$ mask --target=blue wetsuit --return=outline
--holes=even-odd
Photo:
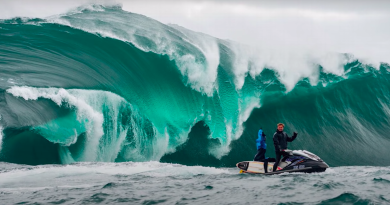
[[[266,136],[261,128],[258,133],[258,138],[256,140],[256,144],[258,152],[257,153],[254,158],[254,161],[264,161],[266,159],[265,154],[267,146],[266,141]]]
[[[258,138],[256,140],[257,149],[259,150],[261,148],[266,149],[267,146],[266,141],[266,136],[262,130],[261,128],[258,133]]]
[[[257,153],[255,156],[253,161],[257,161],[264,162],[264,172],[267,173],[268,171],[268,162],[275,162],[275,159],[266,157],[265,156],[267,146],[266,141],[266,136],[261,128],[258,133],[258,137],[256,140],[256,144],[258,152]]]

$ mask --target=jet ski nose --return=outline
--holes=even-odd
[[[246,171],[248,167],[249,163],[250,162],[239,162],[241,163],[237,163],[236,166],[242,170]]]

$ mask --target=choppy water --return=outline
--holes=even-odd
[[[218,168],[195,166],[186,166],[175,164],[168,164],[156,162],[134,163],[83,163],[68,165],[56,165],[28,166],[4,163],[0,163],[0,204],[121,204],[259,204],[390,204],[390,167],[371,167],[355,166],[330,168],[326,172],[310,174],[299,173],[270,176],[239,174],[237,168]]]

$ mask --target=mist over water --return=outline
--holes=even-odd
[[[37,18],[6,18],[0,21],[0,173],[0,192],[5,202],[70,203],[130,203],[199,203],[220,198],[220,203],[239,202],[239,195],[247,195],[248,202],[260,200],[255,189],[261,189],[264,195],[271,197],[274,192],[295,189],[294,195],[275,201],[270,199],[267,203],[325,203],[338,202],[387,203],[390,198],[381,190],[389,180],[387,167],[381,168],[370,166],[390,166],[388,155],[390,123],[390,67],[381,51],[386,42],[374,53],[369,46],[364,51],[365,42],[351,52],[342,52],[327,44],[324,38],[314,46],[310,37],[307,43],[293,40],[299,32],[285,38],[285,45],[274,44],[278,38],[261,37],[261,41],[236,42],[193,31],[176,24],[166,24],[142,15],[125,11],[129,5],[125,1],[122,6],[118,4],[90,4],[72,9],[59,15]],[[234,167],[237,162],[253,159],[258,129],[262,127],[268,137],[267,156],[273,157],[272,135],[278,122],[286,123],[286,133],[299,132],[298,138],[289,145],[289,149],[303,149],[315,153],[332,167],[324,173],[311,175],[301,174],[266,177],[239,175]],[[257,3],[251,13],[276,20],[282,10],[286,16],[306,15],[324,23],[329,19],[340,17],[338,12],[307,13],[299,14],[288,8],[281,8],[258,14]],[[38,182],[33,176],[49,176],[61,193],[70,193],[69,197],[50,198],[55,187],[50,181]],[[168,199],[166,194],[190,186],[195,192],[195,196],[174,197]],[[312,189],[322,194],[315,198],[302,200],[302,191]],[[192,15],[207,13],[214,2],[209,2]],[[227,2],[214,11],[221,14],[232,9]],[[113,193],[123,188],[134,195],[130,197]],[[228,192],[237,194],[226,198],[222,187],[230,187]],[[344,21],[358,18],[352,14],[344,14]],[[162,191],[160,195],[151,196],[150,192]],[[72,194],[81,189],[83,194],[79,196]],[[134,184],[142,184],[143,189],[135,188]],[[35,197],[35,191],[40,192],[42,197]],[[282,189],[282,183],[292,184]],[[262,185],[249,184],[253,180]],[[92,183],[85,183],[86,176]],[[358,184],[351,188],[350,183]]]

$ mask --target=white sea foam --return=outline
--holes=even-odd
[[[142,175],[152,177],[181,176],[190,177],[202,174],[203,175],[208,175],[231,174],[227,169],[220,169],[212,167],[192,166],[187,166],[176,164],[161,163],[159,162],[152,161],[150,162],[138,162],[116,163],[81,163],[62,166],[48,166],[46,165],[29,168],[15,169],[11,171],[0,173],[0,187],[12,187],[12,184],[23,181],[23,185],[19,187],[27,187],[36,183],[36,180],[44,177],[46,182],[41,183],[42,186],[52,184],[51,182],[55,181],[61,183],[63,178],[71,177],[71,178],[75,179],[79,177],[84,179],[89,177],[93,178],[95,177],[104,178],[117,175]],[[98,181],[89,183],[99,183]],[[77,179],[73,182],[77,183]]]
[[[228,47],[233,50],[235,82],[237,89],[241,88],[244,82],[244,78],[248,73],[253,77],[259,74],[264,67],[272,68],[280,74],[281,81],[285,84],[288,91],[292,89],[299,80],[307,77],[313,85],[318,81],[318,65],[324,67],[323,71],[343,76],[343,65],[351,59],[345,58],[344,53],[350,53],[362,62],[379,68],[380,62],[390,62],[389,41],[390,30],[382,26],[389,24],[389,2],[383,1],[377,4],[372,4],[368,2],[361,2],[357,3],[347,2],[338,5],[331,1],[322,2],[304,1],[291,3],[287,1],[282,4],[266,1],[227,1],[221,2],[212,0],[200,2],[192,0],[172,3],[153,1],[156,6],[151,8],[136,0],[131,2],[124,2],[123,6],[124,10],[144,14],[165,23],[175,23],[195,31],[200,31],[224,39],[231,39],[251,46],[244,46],[233,43]],[[160,13],[156,9],[165,11]]]
[[[233,42],[229,47],[234,51],[234,66],[235,82],[237,89],[241,89],[245,77],[248,73],[253,77],[259,74],[264,67],[272,68],[279,72],[281,81],[286,85],[287,90],[291,90],[300,79],[308,77],[314,85],[318,79],[318,65],[322,66],[325,72],[343,75],[342,65],[347,61],[340,53],[351,53],[359,59],[364,62],[378,67],[380,62],[390,62],[388,49],[390,45],[388,39],[389,30],[382,26],[388,24],[388,3],[382,2],[376,6],[368,3],[354,4],[348,3],[340,7],[328,2],[318,3],[308,2],[301,8],[289,3],[276,6],[269,2],[223,2],[208,1],[200,3],[195,1],[173,2],[165,2],[151,1],[155,7],[151,7],[142,1],[120,1],[123,5],[124,10],[144,14],[166,23],[175,23],[197,31],[201,31],[222,38],[233,39],[251,46],[243,46]],[[165,54],[180,63],[179,70],[188,77],[189,82],[193,88],[211,95],[216,77],[216,70],[219,63],[219,50],[217,44],[217,40],[206,35],[182,29],[176,26],[166,26],[148,18],[138,21],[136,16],[127,14],[123,12],[116,12],[113,17],[96,14],[105,10],[104,6],[89,4],[95,2],[109,7],[116,4],[109,1],[59,1],[44,5],[35,2],[33,6],[25,3],[21,4],[17,1],[7,2],[2,7],[0,18],[8,18],[16,16],[41,17],[62,13],[63,14],[49,17],[48,21],[70,26],[90,32],[132,43],[142,50]],[[190,52],[182,52],[178,50],[184,41],[200,50],[205,57],[205,63],[196,55]],[[152,48],[137,41],[136,36],[145,37],[155,43],[157,47]],[[94,13],[94,15],[81,16],[83,9]],[[104,21],[107,25],[91,23],[95,20]],[[370,8],[370,12],[360,12],[363,8]],[[75,9],[70,9],[82,4],[84,5]],[[71,15],[80,15],[73,19]],[[66,16],[71,18],[60,18]]]
[[[0,152],[2,148],[3,138],[3,128],[4,127],[0,126]]]
[[[50,22],[57,23],[69,26],[92,33],[96,33],[103,36],[113,38],[132,43],[141,50],[162,54],[167,54],[171,59],[176,61],[179,69],[192,88],[211,96],[216,88],[216,84],[217,70],[220,63],[220,52],[218,44],[222,44],[232,51],[231,57],[233,61],[232,68],[234,75],[234,81],[236,89],[239,90],[243,86],[245,78],[249,73],[253,78],[261,73],[264,68],[271,68],[278,72],[280,80],[286,87],[288,91],[292,90],[298,81],[304,78],[309,78],[313,85],[317,85],[319,74],[318,67],[322,66],[324,72],[332,73],[336,75],[343,75],[343,65],[351,60],[344,55],[336,52],[329,52],[318,48],[314,49],[310,46],[300,46],[286,47],[274,46],[267,44],[256,46],[248,46],[230,41],[223,41],[204,34],[191,31],[176,25],[166,25],[142,16],[121,11],[115,12],[116,18],[113,18],[104,12],[100,12],[103,7],[97,9],[93,7],[94,15],[80,13],[80,8],[70,12],[67,15],[53,16],[46,19]],[[151,46],[142,41],[139,41],[137,36],[141,36],[153,42],[155,46]],[[104,21],[108,24],[96,24],[95,21]]]
[[[68,145],[76,143],[78,132],[74,136],[66,137],[73,139],[72,143],[65,141],[58,136],[46,136],[55,143],[60,143],[60,154],[61,160],[65,165],[77,161],[97,161],[114,162],[121,150],[124,158],[128,160],[141,161],[158,160],[166,153],[174,150],[175,147],[168,147],[169,138],[174,136],[169,136],[168,132],[159,133],[155,127],[152,127],[154,133],[146,133],[144,125],[145,117],[140,114],[136,108],[121,97],[115,94],[106,91],[71,89],[67,90],[60,88],[39,88],[23,86],[19,87],[15,86],[8,89],[7,92],[17,97],[23,98],[26,100],[36,100],[40,98],[50,99],[58,105],[68,107],[75,110],[77,114],[77,121],[82,124],[85,128],[87,139],[83,153],[79,158],[74,160],[68,149]],[[133,148],[123,148],[126,137],[130,131],[133,136],[134,141],[126,143],[133,143]],[[177,133],[183,143],[187,137],[189,130],[185,130],[181,133]],[[121,116],[126,115],[128,120],[123,122]],[[44,133],[50,135],[55,135],[55,131]],[[120,109],[126,106],[130,111]],[[151,154],[146,154],[141,150],[152,150],[145,152]],[[104,123],[108,126],[104,129]],[[45,124],[38,127],[45,127]]]
[[[1,126],[1,123],[0,126],[0,152],[2,148],[3,138],[3,126]],[[2,122],[2,115],[0,115],[0,123]]]
[[[217,77],[217,70],[219,63],[220,57],[220,53],[216,39],[210,36],[200,33],[194,32],[178,26],[174,25],[169,25],[173,28],[176,29],[182,33],[183,40],[189,43],[200,50],[203,54],[206,60],[205,65],[201,66],[202,65],[195,66],[194,62],[197,60],[195,59],[182,65],[179,64],[179,68],[182,72],[183,75],[187,76],[191,84],[191,86],[197,90],[200,90],[211,96],[214,90],[214,83]],[[179,62],[181,62],[181,57],[179,56]]]
[[[229,47],[234,53],[234,62],[233,66],[235,75],[235,83],[237,89],[241,89],[245,81],[245,77],[249,74],[253,79],[262,72],[264,68],[269,68],[278,72],[280,81],[286,86],[287,91],[291,90],[295,87],[296,83],[304,78],[309,78],[310,82],[314,85],[318,84],[319,70],[319,66],[323,67],[323,72],[330,73],[341,76],[344,74],[343,66],[354,59],[351,55],[344,55],[339,53],[323,52],[313,52],[309,50],[305,51],[295,52],[291,50],[281,50],[274,48],[256,48],[238,44],[239,43],[230,43]]]
[[[79,122],[84,121],[87,123],[86,130],[88,138],[88,142],[86,145],[82,161],[97,161],[96,154],[98,152],[99,142],[104,133],[103,130],[103,114],[96,110],[84,100],[73,95],[64,89],[52,88],[40,88],[28,87],[24,86],[22,87],[12,87],[6,91],[10,93],[16,97],[21,97],[27,100],[36,100],[39,98],[44,98],[49,99],[56,103],[59,107],[67,104],[69,107],[77,110],[77,117]]]
[[[147,52],[151,51],[155,53],[168,55],[173,60],[175,60],[181,73],[186,77],[190,86],[196,90],[203,92],[210,96],[213,94],[219,60],[219,49],[216,39],[207,35],[190,31],[183,29],[179,31],[153,20],[140,15],[123,12],[117,12],[115,19],[103,12],[99,13],[105,7],[97,6],[100,10],[90,6],[83,6],[67,13],[67,15],[57,15],[46,18],[48,22],[70,26],[91,33],[98,34],[105,37],[108,37],[131,43],[140,49]],[[80,16],[76,16],[76,18],[63,18],[64,16],[71,17],[74,15],[84,15],[79,12],[86,8],[97,13],[95,17],[86,17],[83,22],[79,20]],[[150,45],[138,40],[136,36],[141,36],[153,42],[155,46],[150,47]],[[109,24],[95,24],[94,21],[104,21]],[[182,45],[186,48],[183,50],[179,49]],[[200,51],[200,54],[195,53]]]

